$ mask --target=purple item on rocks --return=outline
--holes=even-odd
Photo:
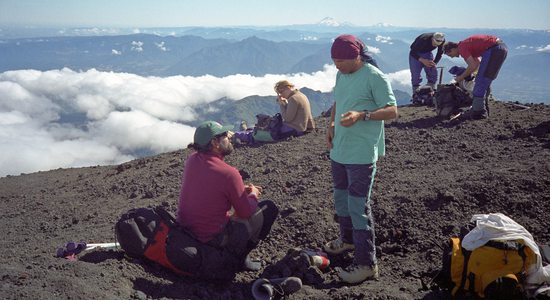
[[[86,249],[86,243],[83,241],[78,242],[68,241],[70,242],[66,243],[64,247],[60,248],[57,249],[56,253],[56,257],[65,258],[75,258],[77,254],[81,252]]]

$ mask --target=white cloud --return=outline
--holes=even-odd
[[[82,28],[72,29],[72,31],[68,32],[64,30],[59,33],[66,33],[74,35],[84,36],[91,35],[102,35],[119,34],[121,30],[114,28],[100,28],[94,27],[96,28]]]
[[[4,126],[21,124],[25,123],[29,121],[27,116],[24,114],[20,112],[16,111],[12,111],[10,112],[0,112],[0,125]]]
[[[540,52],[550,52],[550,43],[549,45],[545,45],[547,46],[537,48],[537,51]]]
[[[168,50],[165,45],[165,44],[164,40],[163,42],[157,43],[154,44],[162,51],[168,51]]]
[[[132,51],[141,52],[143,51],[143,45],[144,43],[140,41],[132,41],[131,45],[132,45],[131,49]]]
[[[394,44],[393,43],[392,38],[388,36],[385,36],[377,35],[375,38],[376,41],[382,43]]]
[[[376,47],[370,46],[367,45],[367,51],[374,54],[380,54],[381,52],[381,50],[380,49]]]
[[[315,36],[311,36],[307,35],[309,36],[302,36],[301,35],[300,40],[309,41],[317,41],[319,38]]]
[[[121,55],[122,53],[122,52],[115,49],[112,49],[111,52],[113,55]]]
[[[77,167],[95,165],[115,164],[130,160],[132,156],[123,154],[115,147],[99,143],[93,140],[84,138],[70,138],[66,135],[58,137],[64,131],[59,129],[60,125],[55,124],[49,127],[34,121],[27,116],[20,115],[20,122],[14,122],[7,126],[3,124],[0,131],[0,166],[1,170],[0,176],[4,176],[9,174],[16,175],[23,173],[35,172],[39,170],[47,170],[62,167]],[[14,116],[22,113],[13,113]],[[80,131],[81,136],[85,134]]]
[[[38,95],[32,93],[16,82],[6,81],[0,80],[0,100],[0,112],[4,113],[7,112],[18,112],[32,116],[33,120],[37,122],[47,122],[55,120],[59,118],[58,112],[61,108],[49,99],[45,97]]]
[[[122,150],[129,151],[140,149],[146,149],[158,153],[184,148],[189,142],[194,133],[193,127],[155,118],[145,112],[139,111],[112,111],[104,121],[92,125],[90,131],[92,135],[102,144],[110,145]]]
[[[337,70],[334,65],[327,65],[319,72],[280,75],[270,74],[260,77],[240,74],[223,77],[199,76],[145,77],[126,73],[100,72],[94,69],[83,72],[77,72],[67,69],[44,71],[28,70],[8,71],[0,74],[0,157],[0,176],[13,175],[51,169],[94,165],[117,164],[134,158],[133,154],[142,151],[157,153],[181,149],[192,141],[194,128],[185,124],[197,118],[194,107],[203,106],[224,97],[236,100],[252,95],[274,96],[273,83],[283,79],[291,81],[299,88],[306,87],[324,92],[332,91]],[[409,84],[408,70],[389,74],[393,87]]]
[[[388,73],[387,75],[391,82],[392,86],[393,89],[397,89],[408,92],[412,87],[411,83],[411,79],[410,70],[406,69],[392,73]]]
[[[109,113],[115,109],[115,106],[111,103],[106,98],[101,95],[84,94],[80,95],[77,95],[75,99],[74,98],[75,103],[74,104],[77,111],[85,113],[88,118],[92,120],[100,120],[105,118]]]

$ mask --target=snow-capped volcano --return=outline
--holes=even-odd
[[[353,24],[346,22],[339,22],[333,18],[329,17],[326,17],[319,21],[318,24],[319,25],[330,27],[351,26],[353,26]]]

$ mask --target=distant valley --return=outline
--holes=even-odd
[[[408,57],[409,45],[416,36],[425,31],[441,31],[446,33],[448,40],[457,41],[472,34],[485,33],[499,35],[509,46],[509,56],[493,86],[494,95],[501,100],[540,103],[550,103],[550,82],[548,78],[550,67],[550,33],[546,31],[520,30],[482,30],[435,29],[423,30],[410,28],[346,27],[326,27],[301,25],[292,27],[248,28],[209,28],[149,29],[150,33],[116,35],[56,36],[18,38],[7,34],[10,30],[3,30],[4,37],[0,36],[0,72],[11,70],[32,69],[44,71],[54,69],[69,68],[76,71],[94,69],[105,71],[132,73],[144,76],[197,76],[210,75],[220,77],[236,74],[247,74],[251,75],[309,73],[319,71],[327,64],[331,64],[330,53],[331,40],[339,34],[351,32],[359,36],[368,46],[384,72],[391,73],[408,69]],[[463,59],[454,59],[444,56],[439,65],[447,69],[454,65],[464,65]],[[453,78],[445,71],[443,77],[444,83]]]

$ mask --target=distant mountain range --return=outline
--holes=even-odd
[[[244,98],[237,101],[224,98],[195,108],[195,112],[200,116],[196,121],[188,125],[197,126],[203,120],[217,120],[224,124],[231,124],[238,128],[241,121],[245,121],[249,125],[253,125],[257,122],[255,116],[258,114],[268,114],[272,115],[279,112],[279,105],[277,104],[275,96],[259,96],[255,95]],[[319,91],[315,91],[306,87],[299,90],[306,95],[309,99],[313,116],[318,116],[329,109],[334,101],[331,93],[324,93]],[[399,105],[404,105],[409,103],[410,96],[407,94],[398,90],[393,90]]]
[[[458,41],[472,34],[484,33],[499,35],[509,46],[509,56],[492,88],[497,99],[527,102],[541,102],[550,103],[550,82],[548,78],[550,67],[550,32],[538,30],[486,30],[435,28],[431,29],[403,28],[388,26],[357,27],[350,24],[341,24],[332,19],[324,19],[319,24],[267,27],[204,28],[198,27],[140,29],[138,34],[116,34],[131,32],[122,30],[65,29],[56,31],[43,29],[35,34],[52,34],[48,36],[20,38],[31,34],[27,32],[22,33],[10,28],[0,28],[0,72],[23,69],[50,70],[66,67],[76,70],[87,70],[93,68],[102,71],[127,72],[145,76],[167,76],[178,75],[199,76],[207,74],[220,77],[235,74],[250,74],[256,76],[271,74],[309,73],[321,70],[325,64],[331,64],[330,47],[332,39],[343,32],[357,34],[369,47],[384,72],[391,73],[408,69],[408,58],[409,46],[416,36],[424,32],[435,31],[445,32],[448,40]],[[462,59],[451,59],[445,56],[439,64],[447,69],[454,65],[466,65]],[[453,77],[445,71],[443,80],[447,82]]]

